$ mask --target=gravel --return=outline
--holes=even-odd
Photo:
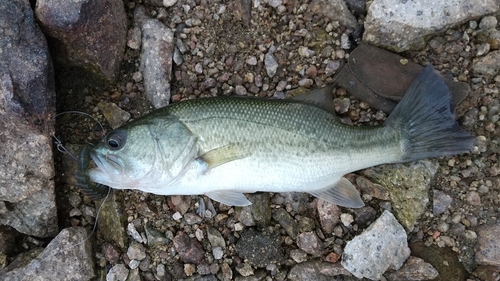
[[[199,198],[187,196],[160,196],[131,191],[119,191],[125,199],[122,209],[127,218],[124,227],[130,240],[122,245],[98,236],[96,255],[100,271],[111,268],[105,279],[119,280],[127,273],[129,277],[147,280],[244,280],[328,280],[340,274],[348,280],[357,280],[339,264],[347,243],[371,227],[384,211],[398,210],[391,193],[384,184],[373,182],[365,173],[346,176],[360,189],[367,207],[355,210],[330,206],[305,194],[260,194],[252,206],[264,209],[243,209],[214,204],[216,214],[210,218],[198,216]],[[135,7],[143,7],[148,15],[174,31],[172,78],[170,85],[171,102],[194,98],[236,94],[250,96],[283,98],[291,92],[329,84],[350,53],[345,36],[347,30],[317,11],[309,10],[292,1],[242,1],[230,2],[181,1],[161,7],[135,1],[124,1],[128,16],[132,21]],[[389,281],[408,277],[416,268],[424,270],[421,278],[429,278],[435,274],[429,264],[443,276],[444,272],[424,255],[414,256],[411,243],[421,243],[423,249],[439,249],[451,254],[458,262],[449,265],[472,280],[481,280],[475,275],[493,270],[493,274],[499,274],[495,246],[500,244],[497,228],[500,217],[500,181],[498,177],[498,164],[500,124],[498,52],[495,17],[485,17],[447,30],[435,36],[420,51],[410,51],[403,55],[413,62],[423,65],[431,63],[446,77],[471,85],[471,93],[456,109],[459,120],[465,129],[477,136],[477,148],[473,153],[432,160],[433,179],[429,184],[430,190],[423,188],[417,200],[419,216],[406,223],[412,256],[401,269],[384,275]],[[102,101],[116,104],[134,119],[154,110],[145,95],[145,77],[140,71],[140,30],[131,25],[128,34],[128,44],[119,81],[104,91],[87,86],[74,93],[91,97],[83,102],[79,110],[92,113],[98,120],[105,122],[104,113],[97,105]],[[334,102],[336,112],[345,123],[357,126],[373,126],[381,123],[386,116],[350,95],[343,89],[335,89]],[[81,196],[76,188],[64,185],[64,198],[72,203],[64,223],[70,224],[69,211],[76,208],[84,215],[86,206],[94,206],[91,201]],[[73,222],[91,228],[92,212],[85,220],[75,209],[72,213]],[[448,258],[436,251],[432,252],[442,265]],[[65,104],[60,109],[74,109],[73,105]],[[148,202],[149,211],[144,211],[144,202]],[[397,268],[405,263],[397,261]],[[150,244],[151,240],[161,242]]]

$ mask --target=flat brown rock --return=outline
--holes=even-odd
[[[362,43],[350,54],[348,62],[336,77],[334,81],[339,85],[355,96],[371,105],[374,108],[389,113],[393,110],[399,100],[400,100],[415,77],[419,74],[423,67],[415,63],[408,61],[401,56],[365,43]],[[454,106],[458,104],[468,95],[470,88],[468,84],[460,82],[455,82],[445,79],[445,81],[452,93]]]

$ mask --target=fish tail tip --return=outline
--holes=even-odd
[[[388,118],[386,122],[386,125],[401,131],[402,137],[402,150],[403,154],[402,161],[408,161],[434,157],[447,156],[471,152],[474,148],[475,144],[475,137],[461,127],[456,120],[450,91],[444,80],[438,72],[429,64],[414,80],[408,89],[405,95]]]

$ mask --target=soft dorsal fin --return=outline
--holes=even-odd
[[[309,193],[317,197],[329,202],[342,206],[352,208],[359,208],[365,206],[358,192],[351,182],[343,177],[333,185],[326,188],[314,191],[309,191]]]
[[[330,85],[325,87],[313,90],[296,96],[291,99],[299,101],[315,106],[331,113],[335,115],[335,111],[334,107],[333,102],[332,92],[334,88],[334,85]]]

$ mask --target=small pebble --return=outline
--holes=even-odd
[[[480,196],[477,192],[473,191],[467,194],[466,199],[469,204],[473,206],[477,206],[481,205],[481,200]]]
[[[471,230],[466,230],[464,234],[464,237],[469,240],[473,240],[477,239],[477,235],[476,232],[475,232]]]
[[[195,272],[196,274],[196,266],[192,264],[184,264],[184,273],[188,276],[192,276]]]
[[[290,257],[297,263],[305,262],[307,259],[307,253],[299,249],[294,249],[290,251]]]
[[[354,220],[353,216],[351,214],[345,213],[343,213],[340,215],[340,219],[343,225],[347,227],[349,227]]]
[[[140,263],[140,261],[136,260],[132,260],[130,261],[128,267],[129,265],[130,269],[135,269],[139,267]]]
[[[135,260],[133,259],[140,261],[146,258],[146,250],[144,246],[143,245],[136,242],[132,242],[127,251],[127,255],[131,260]]]
[[[246,62],[248,65],[252,65],[253,66],[257,65],[257,58],[255,56],[251,56],[247,58]]]
[[[488,30],[493,29],[497,26],[498,22],[496,17],[494,16],[486,16],[480,21],[479,26],[479,28],[484,30]]]
[[[212,253],[214,257],[214,259],[218,260],[222,259],[223,255],[224,255],[224,251],[223,251],[222,247],[218,246],[212,249]]]
[[[174,220],[178,220],[182,218],[182,216],[179,212],[175,212],[172,216],[172,217]]]
[[[156,274],[160,277],[166,276],[165,275],[166,272],[165,265],[161,263],[159,265],[158,263],[156,270]]]

